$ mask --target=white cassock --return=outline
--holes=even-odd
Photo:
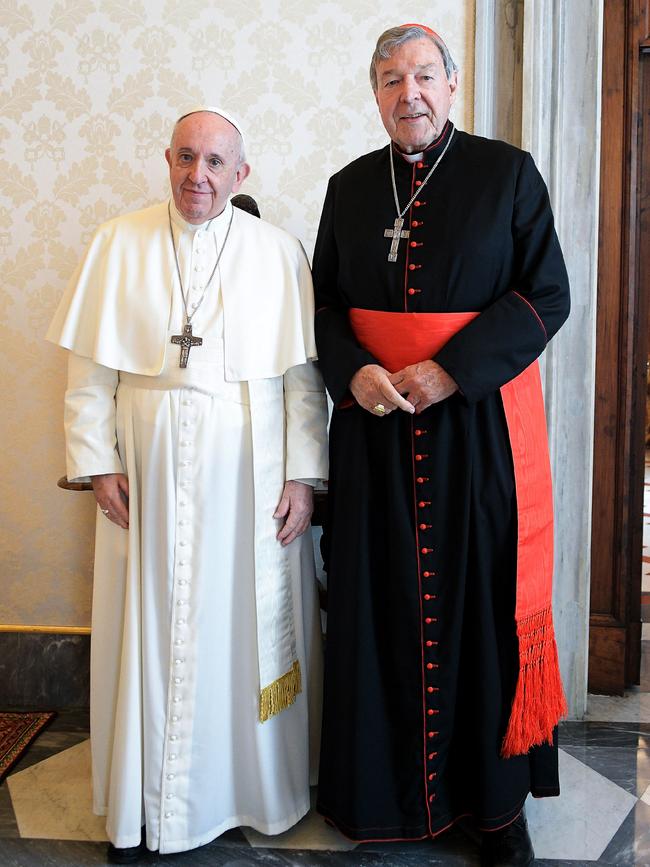
[[[309,531],[285,549],[274,539],[281,522],[271,518],[286,479],[326,479],[326,401],[314,358],[312,290],[304,251],[291,236],[236,209],[220,265],[191,321],[204,345],[191,349],[187,369],[179,368],[179,348],[169,340],[183,331],[183,306],[175,270],[165,203],[112,221],[99,230],[54,319],[47,337],[71,350],[65,416],[69,479],[123,471],[129,478],[129,528],[126,532],[97,513],[91,656],[91,731],[95,812],[107,816],[107,834],[116,847],[136,846],[145,822],[148,848],[168,854],[200,846],[233,827],[244,825],[272,835],[286,830],[307,812],[319,747],[321,652],[312,545]],[[223,244],[233,211],[231,204],[209,225],[191,226],[171,207],[181,275],[191,304],[197,304]],[[284,710],[260,723],[260,691],[298,663],[302,674],[302,690]]]

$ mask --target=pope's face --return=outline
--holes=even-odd
[[[391,139],[406,153],[418,153],[428,146],[443,130],[456,95],[457,85],[457,74],[453,72],[451,80],[447,79],[441,54],[438,48],[430,39],[412,39],[397,48],[391,57],[376,63],[377,83],[376,99],[383,123]]]
[[[200,224],[222,213],[231,193],[237,192],[250,170],[248,164],[240,162],[241,138],[235,127],[219,115],[209,112],[197,112],[184,118],[177,124],[171,146],[165,154],[170,170],[170,178],[172,193],[176,207],[187,223]]]

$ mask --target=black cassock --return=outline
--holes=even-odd
[[[420,186],[451,135],[449,150],[405,216],[410,238],[400,241],[397,263],[387,262],[390,243],[383,230],[393,227],[396,214],[391,184],[388,146],[354,161],[330,179],[314,256],[317,343],[321,369],[335,406],[330,433],[329,523],[324,550],[328,572],[328,630],[325,677],[325,703],[318,810],[352,839],[414,839],[437,834],[462,815],[473,815],[483,830],[500,828],[516,816],[529,792],[536,796],[558,795],[557,746],[544,745],[507,760],[499,756],[519,670],[515,621],[517,516],[512,457],[499,388],[536,360],[569,313],[568,280],[545,185],[530,155],[509,145],[459,132],[449,122],[440,139],[412,164],[394,152],[400,208]],[[350,403],[349,382],[360,366],[378,361],[357,343],[348,321],[349,307],[396,312],[481,312],[434,357],[458,384],[461,392],[413,417],[397,410],[382,419]],[[419,571],[416,545],[429,552]]]

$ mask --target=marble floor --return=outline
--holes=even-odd
[[[558,799],[530,800],[527,809],[538,865],[617,865],[650,865],[650,707],[643,686],[619,699],[592,696],[585,722],[563,722],[560,734],[560,760],[562,794]],[[92,814],[90,802],[90,775],[87,713],[64,711],[34,743],[0,788],[0,866],[71,867],[106,864],[103,822]],[[269,838],[245,828],[234,830],[200,849],[172,856],[150,856],[146,863],[156,865],[245,867],[249,865],[360,867],[421,867],[434,864],[479,865],[478,850],[472,839],[456,828],[432,842],[417,843],[367,844],[355,846],[325,824],[313,812],[287,834]],[[647,673],[650,660],[650,642],[644,642],[644,667]]]

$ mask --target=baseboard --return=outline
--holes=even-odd
[[[0,709],[15,708],[53,710],[68,708],[87,708],[89,703],[90,657],[90,635],[67,632],[37,632],[27,626],[23,632],[14,628],[10,631],[0,631]]]

